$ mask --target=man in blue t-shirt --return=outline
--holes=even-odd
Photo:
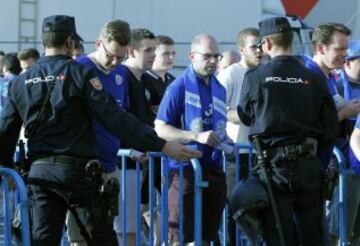
[[[218,43],[211,35],[201,34],[196,36],[192,42],[189,56],[191,63],[186,69],[183,75],[171,83],[167,89],[161,102],[155,124],[155,129],[158,135],[168,140],[172,139],[192,146],[202,152],[201,164],[204,179],[209,182],[209,187],[203,189],[203,202],[202,206],[203,216],[202,226],[203,232],[202,238],[205,242],[216,241],[222,211],[225,205],[226,195],[226,187],[225,176],[222,170],[222,151],[216,148],[219,144],[227,139],[226,129],[226,99],[225,88],[219,83],[214,75],[218,62],[223,57],[219,53]],[[179,242],[179,196],[178,192],[179,182],[178,167],[185,164],[183,190],[183,212],[184,244],[194,241],[194,189],[194,174],[190,163],[178,162],[170,159],[169,217],[169,241],[174,242]]]

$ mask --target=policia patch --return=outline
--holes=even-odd
[[[103,89],[102,84],[98,78],[96,77],[90,80],[91,85],[95,88],[93,89],[95,89],[99,91]]]

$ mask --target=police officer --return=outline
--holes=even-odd
[[[250,138],[257,135],[261,138],[274,197],[276,201],[286,246],[294,245],[294,225],[299,226],[301,245],[323,245],[322,217],[323,213],[322,182],[323,169],[322,164],[315,154],[331,148],[337,134],[337,113],[332,99],[327,90],[326,85],[321,77],[308,70],[291,56],[291,49],[293,34],[287,19],[283,17],[276,17],[263,20],[259,23],[261,40],[259,46],[265,54],[271,57],[270,62],[247,72],[244,79],[240,103],[238,109],[239,116],[243,123],[250,126]],[[282,245],[275,221],[273,208],[269,207],[261,211],[261,216],[263,228],[263,238],[269,246]],[[278,177],[286,178],[280,181]],[[255,172],[255,176],[259,178]]]
[[[110,132],[120,138],[125,139],[138,149],[143,150],[163,151],[166,155],[185,160],[200,154],[174,142],[166,142],[157,136],[151,128],[142,125],[132,115],[122,111],[116,102],[103,91],[102,85],[94,71],[72,60],[70,56],[74,47],[74,41],[80,37],[76,32],[74,18],[62,15],[55,15],[44,19],[42,27],[42,40],[45,50],[45,55],[37,64],[11,83],[9,87],[9,96],[0,120],[0,160],[2,165],[10,166],[20,128],[24,122],[28,141],[28,155],[32,163],[29,175],[29,194],[33,202],[32,207],[32,245],[59,245],[61,238],[67,207],[75,206],[87,209],[95,224],[94,228],[91,232],[91,245],[117,245],[116,235],[112,230],[101,230],[101,224],[96,224],[98,217],[93,213],[94,203],[94,198],[97,188],[86,175],[85,166],[89,159],[96,158],[95,139],[92,127],[92,118],[101,124]]]

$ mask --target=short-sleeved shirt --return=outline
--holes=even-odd
[[[146,87],[142,76],[140,80],[137,79],[135,75],[131,71],[131,70],[127,68],[128,80],[128,86],[129,106],[128,111],[132,113],[143,123],[150,126],[153,126],[156,115],[151,109],[151,105],[159,105],[159,99],[155,100],[152,96],[157,94]]]
[[[240,98],[243,82],[244,76],[248,69],[241,66],[240,63],[235,63],[230,66],[222,71],[217,75],[217,78],[221,84],[225,87],[226,91],[226,96],[227,106],[232,109],[236,109],[240,102]],[[229,136],[234,142],[249,143],[248,136],[250,129],[241,122],[237,124],[229,121],[227,123],[227,132]]]
[[[157,119],[167,124],[175,127],[179,129],[183,129],[184,123],[185,103],[185,85],[186,81],[184,80],[185,74],[171,83],[167,89],[161,102],[159,108],[156,120]],[[212,113],[212,99],[211,88],[210,84],[206,85],[204,80],[197,76],[197,81],[199,89],[200,99],[203,110],[202,113],[202,117],[203,131],[213,130]],[[207,145],[199,145],[201,146],[199,150],[202,151],[202,156],[199,160],[202,166],[211,167],[221,167],[221,163],[222,159],[220,158],[213,159],[212,154],[214,149]],[[170,168],[176,168],[180,165],[184,165],[186,163],[180,163],[174,160],[170,160]],[[189,161],[187,165],[189,168]]]
[[[166,89],[169,85],[171,82],[175,80],[175,76],[168,72],[165,73],[164,80],[158,75],[154,72],[150,70],[148,71],[147,71],[143,74],[142,78],[144,81],[146,88],[150,91],[156,92],[156,95],[152,95],[152,96],[155,100],[155,105],[161,104],[160,103],[160,102],[164,94]]]
[[[99,68],[94,61],[93,61],[87,56],[83,56],[75,60],[78,62],[94,69],[97,75],[103,86],[104,91],[111,95],[114,100],[118,103],[119,107],[125,110],[128,108],[127,83],[127,71],[126,67],[120,64],[118,65],[110,71],[106,72]],[[120,141],[117,137],[110,133],[96,121],[93,126],[95,131],[97,145],[97,149],[99,158],[105,169],[105,172],[112,172],[116,170],[116,162],[118,149],[120,148]]]

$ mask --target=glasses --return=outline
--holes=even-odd
[[[262,45],[266,42],[264,38],[263,40],[262,40],[257,44],[257,48],[262,52],[263,52]]]
[[[125,54],[125,56],[116,56],[109,51],[105,46],[103,42],[101,42],[105,52],[106,56],[109,60],[114,60],[114,58],[117,62],[121,62],[124,61],[128,59],[128,53]]]
[[[203,59],[209,61],[207,60],[215,59],[215,61],[221,61],[221,60],[223,57],[224,56],[220,54],[216,54],[204,53],[195,51],[193,52],[199,54],[203,56]]]

